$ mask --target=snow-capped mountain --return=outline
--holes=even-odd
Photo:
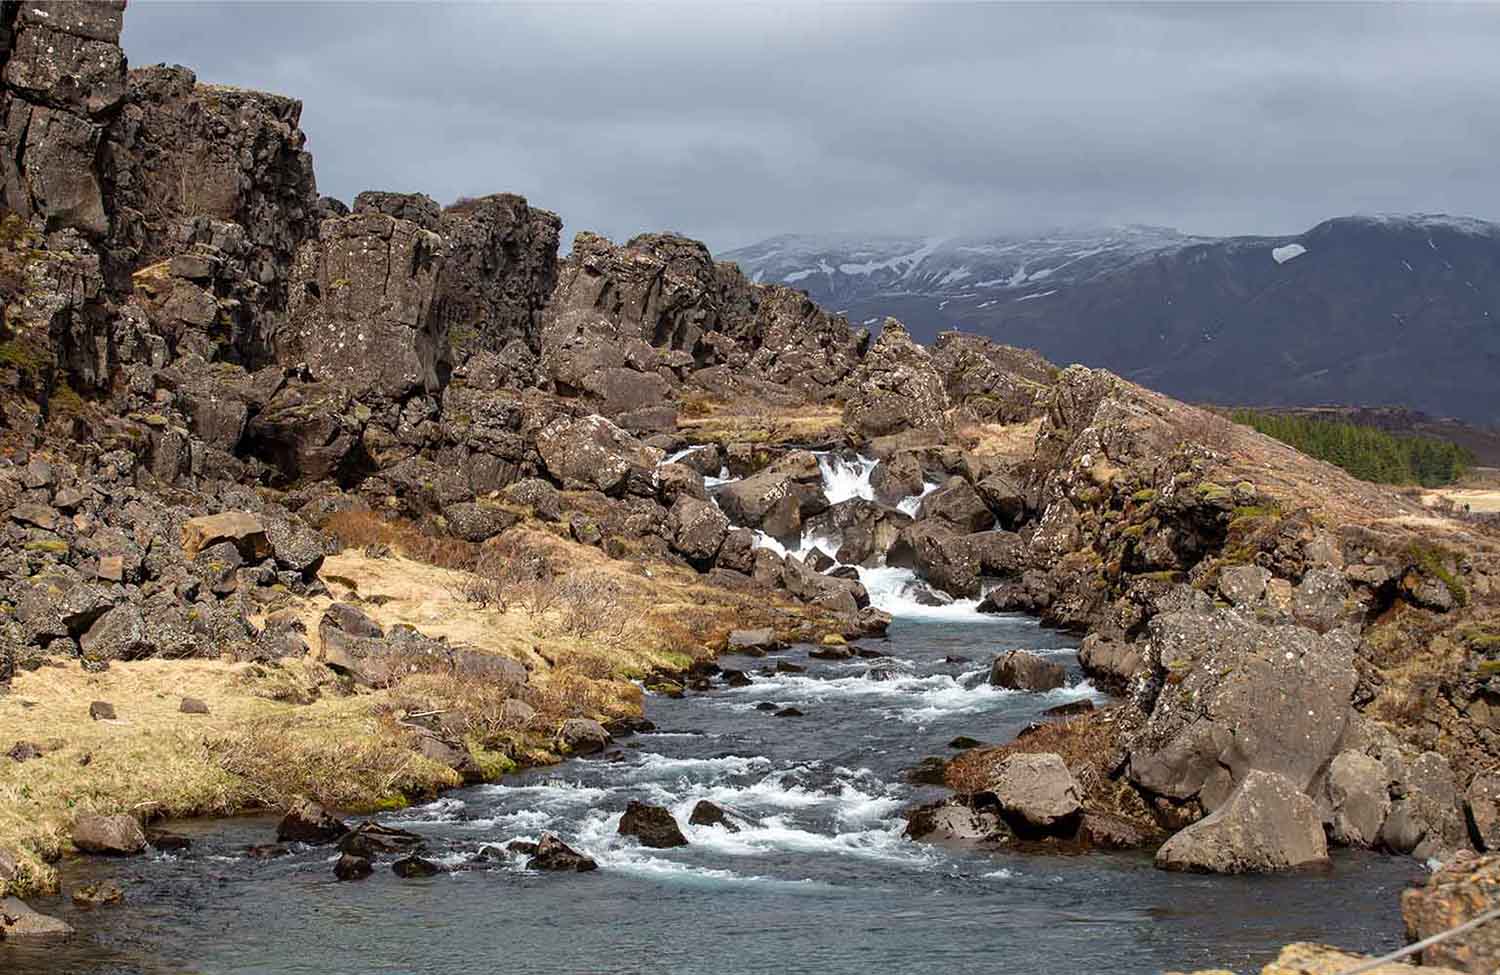
[[[977,238],[816,236],[784,235],[724,255],[756,280],[788,283],[856,322],[874,325],[892,314],[924,341],[945,329],[960,328],[1040,351],[1057,362],[1101,365],[1178,397],[1222,403],[1396,405],[1500,425],[1500,224],[1446,215],[1346,216],[1326,221],[1303,234],[1280,237],[1195,237],[1164,228],[1137,226]]]
[[[1168,228],[1132,226],[1087,230],[1062,230],[1038,235],[974,238],[908,237],[860,237],[853,235],[784,235],[723,255],[736,263],[754,280],[786,283],[805,290],[819,302],[839,309],[875,296],[920,296],[943,300],[1034,299],[1053,289],[1122,267],[1146,255],[1213,240],[1193,237]]]

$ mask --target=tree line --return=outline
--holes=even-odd
[[[1474,465],[1475,457],[1468,449],[1449,441],[1422,435],[1394,434],[1381,429],[1340,420],[1242,410],[1236,410],[1230,415],[1233,420],[1281,441],[1310,456],[1339,466],[1354,476],[1368,481],[1393,484],[1419,484],[1430,488],[1450,484],[1463,477]]]

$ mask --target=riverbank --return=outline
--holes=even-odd
[[[507,540],[560,570],[547,590],[511,584],[505,600],[476,604],[472,591],[496,580],[403,556],[401,525],[362,523],[370,548],[349,548],[323,561],[327,595],[293,601],[288,609],[313,653],[260,661],[217,659],[120,661],[97,673],[67,665],[17,672],[8,694],[0,694],[0,744],[13,755],[0,760],[0,846],[17,863],[11,876],[0,876],[0,893],[25,896],[57,890],[55,863],[70,847],[71,824],[82,814],[127,812],[145,821],[282,808],[301,795],[352,812],[396,809],[464,784],[464,775],[423,749],[425,730],[408,722],[411,715],[437,715],[487,780],[520,768],[557,762],[565,751],[555,736],[563,721],[576,716],[604,721],[641,715],[641,682],[652,675],[680,673],[722,651],[730,629],[768,625],[787,635],[821,637],[820,614],[769,592],[733,592],[682,566],[615,559],[532,524],[513,528]],[[415,673],[389,687],[363,687],[321,661],[320,618],[336,602],[356,606],[386,630],[407,626],[456,646],[514,661],[528,669],[527,685],[516,697],[484,681]],[[412,543],[413,554],[434,555]]]

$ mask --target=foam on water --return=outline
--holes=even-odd
[[[923,592],[938,594],[939,598],[946,596],[923,581],[911,569],[888,566],[875,567],[858,567],[860,582],[866,588],[872,605],[896,617],[917,619],[979,621],[990,619],[989,615],[976,613],[980,600],[968,599],[955,599],[943,605],[929,606],[917,596]]]
[[[823,491],[831,505],[856,498],[871,500],[875,497],[870,482],[870,475],[878,461],[860,456],[847,458],[831,453],[819,453],[817,457],[822,479]]]
[[[909,516],[915,517],[922,501],[926,496],[936,490],[940,485],[936,482],[925,482],[922,491],[916,495],[909,496],[898,502],[896,509]]]

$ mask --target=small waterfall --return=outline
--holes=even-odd
[[[894,616],[906,618],[961,620],[990,619],[987,615],[977,613],[978,599],[954,599],[926,582],[910,569],[883,565],[872,567],[854,566],[870,597],[871,605]],[[878,460],[860,455],[851,456],[827,451],[815,451],[822,480],[822,489],[831,505],[855,499],[875,500],[870,478]],[[770,550],[783,557],[806,558],[816,547],[833,557],[841,546],[841,538],[804,533],[795,548],[790,548],[763,531],[754,530],[756,547]],[[897,510],[914,518],[923,498],[941,486],[938,482],[925,482],[920,493],[901,499],[896,506]],[[705,487],[712,489],[736,480],[725,467],[718,477],[705,477]],[[675,462],[702,445],[691,445],[667,457],[662,463]]]
[[[827,452],[817,454],[823,482],[823,490],[831,505],[856,498],[874,500],[874,493],[870,481],[870,476],[878,461],[860,456],[850,459]]]

